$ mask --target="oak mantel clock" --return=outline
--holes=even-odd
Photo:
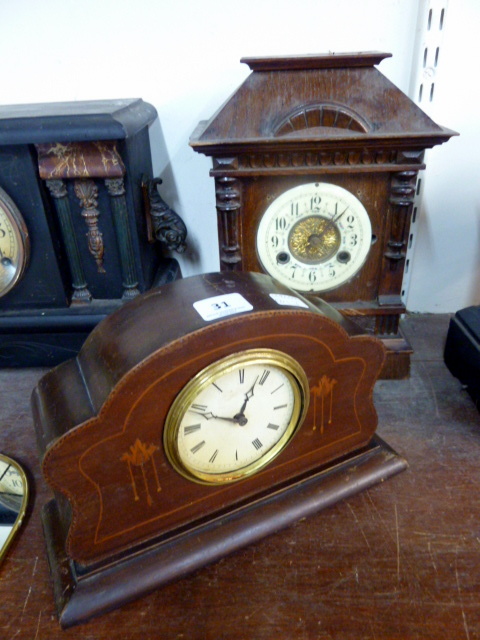
[[[212,157],[215,182],[221,269],[228,270],[263,271],[306,295],[320,296],[382,338],[389,349],[384,377],[402,377],[408,374],[410,348],[399,331],[399,317],[405,311],[401,291],[413,198],[419,169],[423,169],[424,149],[447,141],[453,132],[437,125],[374,67],[390,54],[365,53],[241,59],[254,71],[210,121],[200,123],[189,142],[194,150]]]
[[[377,419],[372,400],[373,386],[384,361],[384,346],[374,337],[351,334],[351,322],[325,303],[315,305],[263,273],[215,273],[178,280],[153,290],[126,304],[94,329],[77,357],[44,375],[33,395],[33,410],[44,475],[56,496],[42,511],[60,623],[66,627],[113,608],[200,567],[404,469],[406,462],[374,435]]]
[[[7,106],[0,107],[0,366],[50,366],[72,357],[96,323],[120,305],[158,283],[166,282],[180,274],[178,263],[165,255],[156,239],[172,239],[172,212],[163,210],[153,177],[148,128],[156,117],[155,108],[139,99]],[[170,248],[182,249],[182,240],[177,239]],[[175,220],[173,234],[184,224]],[[144,206],[144,191],[151,196]]]

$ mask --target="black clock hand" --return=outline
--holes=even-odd
[[[239,412],[232,418],[221,416],[217,416],[210,412],[203,412],[190,409],[191,412],[195,413],[204,417],[208,420],[213,419],[223,420],[225,421],[232,422],[241,426],[244,426],[247,422],[244,412],[248,402],[254,394],[254,389],[257,382],[259,376],[257,376],[252,386],[245,394],[245,398],[241,408]]]
[[[214,415],[212,412],[202,412],[194,410],[191,409],[190,412],[192,412],[202,416],[206,418],[207,420],[214,419],[224,420],[232,422],[236,422],[238,421],[234,419],[236,418],[232,418]]]
[[[328,220],[326,225],[322,232],[319,235],[320,238],[324,236],[327,231],[335,225],[341,217],[345,214],[348,209],[348,206],[344,211],[338,214],[334,214],[334,216]]]
[[[331,223],[335,223],[345,214],[348,209],[348,206],[343,212],[339,214],[335,214],[330,220]]]
[[[254,394],[254,388],[257,382],[259,376],[257,376],[251,388],[245,393],[245,397],[244,401],[240,410],[236,415],[235,418],[239,418],[242,416],[244,416],[244,412],[247,404],[250,399]]]
[[[344,211],[338,214],[334,214],[333,218],[327,219],[327,222],[322,231],[313,235],[315,239],[315,245],[318,245],[319,242],[331,228],[333,228],[339,219],[345,214],[348,209],[348,206]],[[309,241],[306,243],[311,246]]]

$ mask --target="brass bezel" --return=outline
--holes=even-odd
[[[202,484],[216,485],[234,482],[253,475],[279,455],[290,441],[304,420],[309,405],[309,386],[307,377],[301,365],[289,355],[273,349],[252,349],[232,354],[209,365],[194,376],[183,388],[174,401],[169,411],[165,422],[163,438],[165,451],[169,461],[177,472],[187,479]],[[262,456],[249,465],[226,473],[205,473],[192,468],[182,460],[178,450],[177,438],[180,425],[184,415],[201,391],[220,377],[239,368],[255,364],[274,366],[282,370],[291,383],[294,396],[294,408],[288,426],[279,440]]]
[[[26,512],[29,496],[29,490],[27,478],[24,471],[16,461],[3,454],[0,454],[0,462],[4,462],[6,464],[15,468],[19,475],[23,484],[24,490],[22,502],[17,518],[2,548],[0,548],[0,565],[5,557],[11,544],[21,525]]]
[[[0,186],[0,217],[5,216],[8,220],[13,230],[18,249],[18,264],[14,276],[6,286],[0,290],[0,297],[2,297],[12,290],[23,276],[27,266],[30,253],[30,245],[28,229],[18,208],[13,201],[4,190]]]

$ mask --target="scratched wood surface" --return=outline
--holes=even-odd
[[[0,371],[0,450],[25,464],[34,487],[27,522],[0,570],[0,636],[5,640],[54,640],[60,638],[91,640],[144,640],[149,638],[203,640],[289,639],[302,640],[421,640],[473,640],[480,637],[480,416],[471,400],[443,365],[442,350],[448,324],[448,316],[417,316],[407,319],[403,326],[416,351],[410,380],[377,382],[375,397],[380,420],[379,434],[410,462],[409,470],[390,480],[147,597],[79,627],[62,632],[57,624],[40,522],[40,510],[49,495],[39,471],[28,398],[43,370]]]

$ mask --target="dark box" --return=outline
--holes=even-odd
[[[457,312],[450,322],[444,354],[445,362],[451,373],[461,381],[465,386],[475,402],[478,409],[480,409],[480,306],[471,306]]]

